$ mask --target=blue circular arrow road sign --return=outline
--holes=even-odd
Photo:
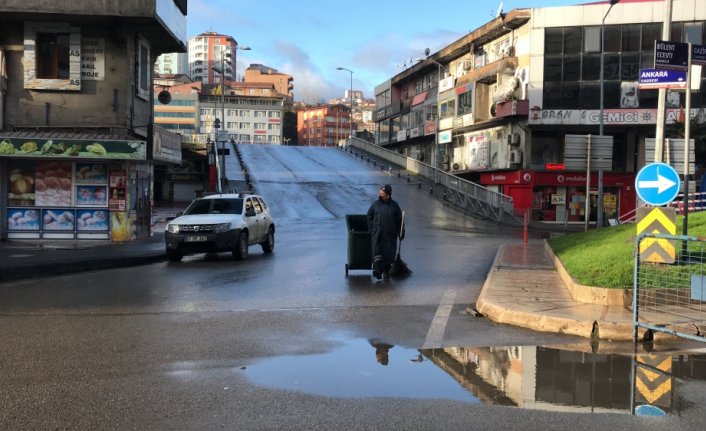
[[[655,206],[659,206],[667,204],[675,199],[680,189],[680,180],[679,175],[675,169],[664,163],[652,163],[644,166],[638,173],[635,180],[635,188],[640,199],[649,204]]]

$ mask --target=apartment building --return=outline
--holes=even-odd
[[[154,68],[155,74],[166,75],[175,75],[188,74],[189,72],[188,53],[166,53],[168,54],[163,54],[157,57]]]
[[[587,217],[596,222],[599,175],[602,179],[604,219],[618,218],[636,208],[634,174],[648,159],[650,139],[655,137],[657,90],[638,90],[639,69],[654,67],[654,41],[660,38],[664,2],[657,0],[624,0],[611,7],[608,1],[575,6],[520,9],[499,13],[496,18],[377,86],[374,117],[378,144],[423,161],[446,171],[510,196],[518,213],[529,211],[534,219],[552,223],[581,223]],[[674,0],[671,40],[703,44],[705,12],[698,0]],[[600,174],[596,169],[587,174],[587,158],[577,161],[571,152],[587,150],[586,136],[599,134],[602,111],[611,160],[604,159]],[[671,94],[666,122],[674,123],[685,100],[683,92]],[[702,90],[694,92],[691,116],[701,122],[706,101]],[[603,87],[604,105],[600,106],[600,72],[601,56],[604,63]],[[601,40],[603,18],[605,37]]]
[[[153,102],[152,59],[164,52],[186,52],[186,0],[149,0],[138,2],[108,2],[93,0],[57,3],[48,8],[46,2],[37,0],[5,0],[0,5],[0,64],[6,67],[0,77],[0,136],[0,180],[7,185],[0,189],[1,238],[44,239],[64,239],[128,241],[150,236],[153,198],[153,169],[156,164],[180,163],[179,143],[154,125],[152,113]]]
[[[243,81],[249,83],[268,83],[273,85],[276,92],[287,97],[289,103],[291,104],[293,97],[293,91],[294,87],[293,82],[293,76],[279,72],[275,69],[259,64],[251,64],[245,71]]]
[[[204,32],[188,40],[188,56],[189,76],[195,81],[199,81],[205,84],[220,84],[223,76],[226,82],[237,80],[234,72],[238,43],[232,36],[221,34],[214,32]],[[221,72],[221,67],[225,69]]]
[[[338,146],[339,142],[348,138],[351,134],[355,135],[356,129],[356,125],[352,120],[350,106],[342,104],[334,104],[311,107],[307,107],[298,111],[297,116],[297,144],[307,146]]]

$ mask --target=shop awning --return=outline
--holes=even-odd
[[[425,101],[426,97],[427,97],[428,91],[426,91],[414,96],[414,97],[412,101],[412,106],[415,106]]]

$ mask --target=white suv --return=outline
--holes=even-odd
[[[168,222],[165,231],[166,255],[171,262],[179,262],[185,254],[231,251],[235,259],[242,260],[248,256],[248,246],[260,244],[264,253],[272,253],[275,243],[275,226],[266,204],[261,196],[250,194],[215,194],[198,198],[191,203],[182,215]]]

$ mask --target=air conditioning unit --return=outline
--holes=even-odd
[[[509,145],[519,145],[520,143],[520,135],[517,133],[510,133],[509,135],[508,133],[507,141]]]
[[[522,152],[519,150],[511,150],[509,156],[509,162],[511,166],[520,165],[522,164]]]
[[[451,164],[451,170],[454,172],[459,171],[466,170],[466,168],[465,164],[459,162],[455,162]]]

